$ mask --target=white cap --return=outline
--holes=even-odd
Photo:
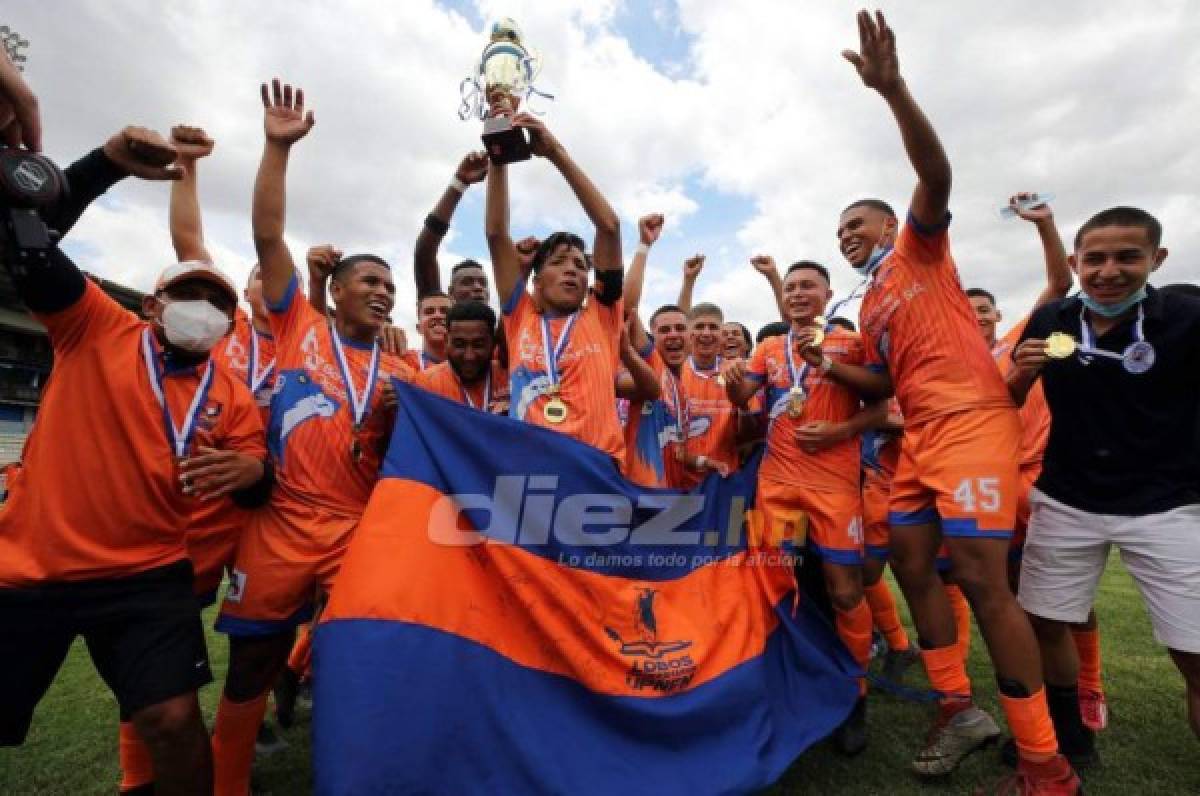
[[[224,273],[208,262],[194,260],[180,262],[169,266],[161,272],[155,284],[154,292],[157,293],[186,279],[203,279],[224,290],[236,306],[238,302],[239,294],[233,283]]]

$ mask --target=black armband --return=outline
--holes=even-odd
[[[275,481],[275,470],[271,459],[269,456],[263,460],[263,474],[257,482],[246,488],[233,492],[230,496],[235,505],[247,509],[257,508],[267,503],[270,497]]]
[[[449,228],[448,222],[443,221],[432,214],[427,215],[424,224],[425,228],[439,237],[445,236]]]
[[[598,301],[608,307],[614,304],[623,296],[623,281],[624,273],[622,269],[613,270],[597,270],[595,276],[596,284],[593,290]]]
[[[42,213],[43,220],[63,237],[92,202],[128,174],[104,153],[103,148],[99,146],[73,163],[64,172],[67,182],[68,192],[56,206]]]

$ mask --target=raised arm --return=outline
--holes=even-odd
[[[695,284],[704,266],[705,258],[704,254],[696,254],[685,261],[683,267],[683,277],[677,304],[685,315],[689,313],[691,309]]]
[[[658,240],[664,224],[664,216],[660,214],[649,214],[640,218],[638,222],[639,244],[625,277],[623,294],[626,311],[638,310],[644,282],[645,271],[649,250]]]
[[[621,361],[626,371],[618,376],[616,388],[618,396],[626,399],[651,401],[656,400],[661,396],[661,384],[653,368],[645,361],[636,348],[632,334],[635,329],[640,329],[641,325],[635,313],[630,313],[621,337]]]
[[[1019,193],[1010,198],[1009,202],[1019,217],[1034,224],[1042,244],[1046,274],[1046,285],[1036,300],[1033,311],[1052,301],[1065,297],[1073,285],[1073,277],[1065,248],[1056,225],[1051,207],[1046,203],[1024,210],[1020,208],[1018,202],[1030,199],[1034,195],[1027,193]]]
[[[501,307],[507,306],[514,291],[522,281],[521,259],[511,237],[509,217],[508,165],[493,164],[489,167],[485,200],[485,234],[492,263],[494,280]]]
[[[541,120],[528,113],[520,113],[513,119],[514,126],[529,129],[533,154],[546,158],[557,168],[571,188],[596,230],[593,251],[593,264],[597,271],[614,271],[623,269],[619,218],[609,203],[579,166],[575,163],[561,143],[553,136]]]
[[[177,163],[182,172],[182,178],[172,183],[169,210],[169,224],[173,247],[179,261],[199,260],[211,263],[212,259],[204,243],[202,216],[198,198],[197,177],[197,161],[213,152],[214,143],[201,128],[180,125],[172,128],[171,142],[179,154]]]
[[[910,212],[917,223],[927,227],[937,227],[945,222],[952,180],[951,166],[944,150],[930,122],[911,95],[899,69],[895,35],[881,12],[877,11],[873,20],[868,11],[860,11],[857,17],[860,40],[860,51],[845,50],[842,55],[853,64],[865,85],[880,93],[895,117],[907,155],[917,175],[917,182],[910,205]]]
[[[786,323],[790,322],[783,296],[783,281],[773,258],[768,255],[755,255],[750,261],[753,267],[766,278],[774,296],[776,306],[780,319]]]
[[[280,303],[295,272],[295,264],[284,238],[286,210],[286,169],[291,146],[306,135],[315,123],[313,112],[305,110],[303,91],[274,79],[270,87],[262,83],[261,94],[264,107],[265,145],[254,188],[252,207],[252,224],[254,243],[262,275],[264,299],[270,306]]]
[[[23,146],[35,152],[42,152],[42,129],[39,104],[37,97],[25,81],[21,73],[9,58],[5,50],[0,47],[0,135],[9,147]]]
[[[441,290],[440,272],[437,259],[438,251],[460,199],[470,185],[480,182],[486,177],[489,162],[485,152],[473,152],[465,156],[458,166],[452,180],[431,212],[426,218],[423,226],[417,237],[414,248],[414,276],[418,298]]]

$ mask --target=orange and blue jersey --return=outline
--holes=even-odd
[[[781,335],[766,340],[756,348],[747,367],[747,379],[764,385],[768,410],[767,450],[760,471],[760,477],[786,484],[826,491],[857,493],[859,488],[860,450],[858,437],[845,440],[816,453],[805,453],[794,437],[797,429],[809,423],[821,421],[843,423],[861,411],[861,403],[857,394],[807,365],[796,350],[789,368],[787,347],[793,336]],[[858,334],[835,327],[827,332],[822,349],[832,361],[860,366],[864,359],[864,349]],[[806,395],[800,415],[794,418],[788,413],[789,392],[793,385],[793,369]]]
[[[649,351],[643,357],[657,375],[661,386],[660,398],[650,401],[630,401],[624,429],[626,451],[625,474],[630,481],[641,486],[679,488],[682,484],[682,466],[676,454],[679,438],[677,399],[681,394],[677,377],[668,369],[651,341]]]
[[[1022,470],[1040,469],[1050,430],[1051,417],[1041,380],[1037,379],[1029,390],[1025,402],[1019,410],[1022,426],[1021,461]],[[1021,321],[1002,338],[998,340],[992,351],[996,363],[1000,370],[1002,377],[1006,378],[1013,366],[1012,354],[1029,320],[1029,315]]]
[[[385,408],[384,385],[393,379],[410,382],[414,372],[398,358],[379,352],[377,347],[338,337],[348,373],[343,372],[333,337],[336,331],[330,320],[307,304],[294,275],[280,303],[268,306],[276,347],[276,379],[267,438],[276,463],[277,482],[271,504],[291,504],[298,509],[312,503],[327,511],[357,517],[369,497],[391,429],[391,413]],[[355,422],[356,402],[373,379],[360,422]]]
[[[419,351],[409,349],[401,356],[401,360],[407,365],[416,373],[423,372],[436,366],[444,362],[444,360],[438,358],[427,352],[423,349]]]
[[[275,342],[272,333],[258,331],[244,312],[239,309],[235,317],[233,331],[213,349],[212,356],[218,364],[225,367],[245,383],[251,391],[260,409],[265,426],[267,422],[275,377]]]
[[[417,374],[413,382],[416,386],[453,401],[493,413],[508,413],[510,395],[507,371],[494,360],[489,363],[490,372],[485,379],[469,387],[462,384],[449,362],[443,362],[433,365]]]
[[[207,363],[186,366],[165,353],[150,325],[118,305],[89,279],[79,300],[65,309],[36,316],[47,327],[55,356],[54,375],[48,382],[38,418],[24,449],[22,466],[12,471],[8,499],[0,511],[0,588],[27,587],[48,581],[69,581],[122,577],[178,561],[186,556],[184,535],[200,499],[182,493],[177,462],[181,442],[184,456],[202,446],[237,451],[260,459],[266,456],[261,419],[249,391],[227,371]]]
[[[961,283],[950,250],[946,224],[929,230],[910,217],[899,233],[893,249],[882,259],[863,297],[860,313],[860,326],[866,346],[868,366],[886,367],[893,381],[896,397],[909,424],[920,425],[931,419],[967,409],[1013,406],[1005,384],[995,367]]]
[[[552,429],[604,451],[618,463],[624,461],[625,447],[617,414],[615,384],[618,369],[623,310],[621,300],[606,306],[593,291],[580,309],[567,316],[552,316],[537,309],[531,296],[519,286],[505,307],[503,321],[508,345],[511,399],[510,416],[527,423]],[[557,397],[567,406],[567,417],[558,424],[548,422],[543,409],[552,399],[548,393],[556,383],[560,391]]]
[[[686,406],[686,437],[682,442],[689,457],[703,456],[712,461],[725,463],[731,472],[739,467],[738,445],[738,409],[729,399],[724,384],[717,382],[722,359],[718,356],[712,368],[700,368],[690,356],[681,367],[680,387]],[[692,488],[703,480],[705,474],[687,470],[684,475],[683,488]]]
[[[569,794],[747,792],[769,787],[807,747],[831,733],[857,700],[859,671],[808,599],[796,596],[792,558],[779,546],[753,546],[738,532],[743,507],[754,504],[754,466],[727,479],[709,479],[697,496],[634,486],[615,471],[607,454],[562,434],[474,411],[400,384],[396,436],[313,639],[317,667],[313,750],[316,792],[443,792],[544,792]],[[430,530],[442,527],[462,540],[448,545]],[[463,506],[450,496],[471,496],[470,507]]]

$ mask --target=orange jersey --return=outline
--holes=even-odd
[[[968,300],[963,291],[949,247],[948,234],[944,228],[927,234],[918,231],[911,220],[902,227],[893,250],[884,258],[864,295],[860,312],[860,324],[867,347],[867,364],[886,366],[893,380],[897,399],[909,424],[920,425],[935,417],[973,408],[1013,406],[1006,387],[994,365]]]
[[[571,316],[548,318],[551,347],[562,344],[556,365],[561,393],[557,396],[567,407],[567,417],[560,423],[551,423],[545,418],[544,409],[552,399],[546,394],[552,383],[548,373],[543,314],[536,309],[532,297],[518,286],[504,313],[504,327],[508,345],[511,393],[510,417],[563,433],[606,452],[618,462],[624,461],[624,443],[616,409],[615,381],[618,368],[620,334],[623,321],[622,301],[606,306],[592,293],[582,308]],[[569,323],[569,336],[562,342]]]
[[[682,465],[677,456],[679,436],[678,414],[676,396],[682,401],[682,392],[677,378],[666,366],[657,350],[652,348],[645,360],[658,376],[662,395],[654,401],[629,401],[628,414],[624,429],[626,456],[624,471],[626,478],[635,484],[652,487],[679,487],[683,482]]]
[[[504,414],[508,413],[509,399],[508,373],[494,360],[490,364],[490,378],[469,387],[464,387],[450,364],[446,362],[434,365],[416,375],[414,382],[416,386],[456,402],[466,404],[476,409],[484,408],[491,413]]]
[[[1049,436],[1051,418],[1041,381],[1037,379],[1029,390],[1025,402],[1019,411],[1022,426],[1021,458],[1020,463],[1022,468],[1040,467]],[[1002,377],[1006,378],[1013,366],[1012,353],[1018,342],[1029,319],[1028,315],[995,344],[992,351]]]
[[[423,350],[419,351],[408,349],[401,357],[401,361],[408,366],[416,373],[422,372],[442,363],[444,360],[435,358],[427,353]]]
[[[14,472],[7,502],[0,510],[0,587],[25,587],[49,580],[74,580],[121,577],[174,562],[185,557],[184,534],[199,500],[182,493],[173,439],[155,391],[156,373],[161,372],[161,386],[173,425],[183,429],[196,398],[195,431],[186,449],[189,454],[201,446],[240,451],[260,459],[266,456],[261,419],[249,391],[225,369],[212,366],[207,391],[202,390],[208,366],[172,368],[148,324],[122,308],[89,279],[80,301],[58,312],[37,315],[49,332],[55,355],[54,378],[48,383],[37,421],[29,437],[22,466]]]
[[[826,377],[816,368],[806,367],[797,349],[792,357],[807,397],[800,415],[794,418],[789,413],[789,390],[793,386],[787,359],[788,335],[781,335],[767,339],[755,349],[747,368],[748,378],[765,385],[768,411],[767,451],[760,469],[760,477],[780,483],[808,487],[824,491],[859,492],[860,448],[857,436],[815,453],[805,453],[796,441],[795,431],[804,425],[819,421],[843,423],[861,411],[861,403],[856,393]],[[864,360],[864,350],[860,335],[835,327],[827,333],[822,349],[832,361],[861,366]]]
[[[703,455],[710,460],[725,463],[731,472],[737,470],[739,465],[737,431],[739,415],[737,407],[729,400],[725,387],[716,381],[722,359],[718,358],[712,370],[699,370],[690,356],[681,367],[681,390],[686,406],[684,414],[687,422],[685,446],[687,454],[692,457]],[[704,473],[686,471],[683,488],[692,488],[703,480]]]
[[[240,309],[235,318],[234,330],[213,349],[212,356],[218,364],[227,368],[250,388],[260,409],[264,423],[267,422],[272,392],[275,379],[275,341],[273,335],[256,330],[248,317]]]
[[[411,383],[414,372],[398,358],[379,352],[376,378],[367,395],[370,363],[378,348],[339,338],[352,385],[349,389],[335,350],[333,323],[307,303],[294,276],[280,305],[268,307],[276,344],[277,377],[272,400],[268,439],[276,464],[277,483],[271,503],[287,503],[297,508],[313,503],[330,512],[360,515],[374,486],[391,429],[393,414],[385,408],[384,387],[392,377]],[[354,411],[355,394],[365,397],[366,412],[356,429]]]

